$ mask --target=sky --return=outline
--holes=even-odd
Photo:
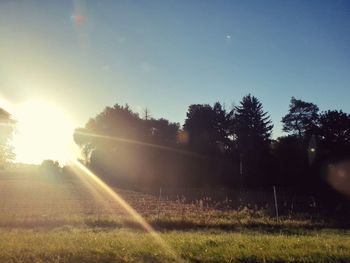
[[[265,110],[269,112],[275,126],[274,136],[281,135],[281,119],[287,112],[291,96],[316,103],[321,110],[340,109],[350,113],[350,1],[323,1],[260,1],[235,0],[227,1],[163,0],[155,1],[151,0],[69,1],[0,0],[0,96],[9,101],[19,103],[23,101],[42,99],[54,103],[68,112],[77,127],[85,124],[89,117],[93,117],[107,106],[127,103],[140,114],[147,107],[154,118],[162,117],[183,124],[189,104],[223,102],[228,109],[233,105],[237,105],[243,96],[250,93],[256,96],[263,104]]]

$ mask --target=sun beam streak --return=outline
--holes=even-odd
[[[207,158],[206,156],[193,152],[177,149],[170,147],[155,144],[147,143],[140,141],[133,140],[115,137],[87,132],[80,131],[76,131],[76,134],[78,134],[92,137],[105,139],[110,140],[127,143],[140,145],[143,146],[155,148],[163,150],[175,152],[180,154],[187,155],[200,158]]]
[[[104,191],[134,219],[139,225],[153,237],[155,241],[173,257],[176,262],[183,262],[179,256],[175,252],[157,233],[136,210],[131,207],[124,199],[113,190],[103,181],[91,171],[81,163],[78,161],[73,161],[73,165],[80,169],[83,173],[95,182],[96,186],[100,187]]]
[[[103,210],[109,213],[111,213],[115,210],[109,205],[108,200],[106,200],[106,193],[102,191],[104,190],[102,188],[98,189],[95,186],[93,179],[89,177],[90,178],[88,178],[82,174],[84,173],[79,172],[79,168],[75,165],[71,165],[69,166],[74,175],[78,177],[79,181],[88,191],[92,196],[94,200],[98,206],[101,206]]]

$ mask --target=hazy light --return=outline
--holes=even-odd
[[[86,1],[80,0],[73,0],[73,14],[71,17],[72,20],[76,26],[82,26],[86,23],[88,11],[87,13],[87,8]]]
[[[16,126],[16,130],[13,141],[17,162],[32,163],[37,164],[46,159],[56,160],[62,163],[71,159],[74,157],[74,146],[72,137],[73,135],[74,127],[68,116],[62,110],[47,102],[41,101],[30,101],[16,106],[13,115],[17,122]]]
[[[188,132],[184,131],[180,131],[178,134],[177,139],[180,144],[185,144],[185,145],[189,143],[189,136]]]
[[[326,180],[334,189],[341,193],[350,197],[350,160],[346,160],[332,164],[329,164],[327,168]]]
[[[75,24],[75,25],[80,26],[84,25],[84,24],[86,20],[85,16],[81,15],[74,15],[70,17],[72,18],[72,19]]]

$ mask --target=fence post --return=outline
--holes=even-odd
[[[159,193],[158,203],[157,216],[159,222],[160,210],[160,206],[162,193],[162,189],[160,186]]]
[[[275,205],[275,209],[276,213],[277,221],[279,221],[278,206],[277,199],[276,190],[275,186],[273,186],[274,198]]]

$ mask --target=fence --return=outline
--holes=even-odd
[[[320,211],[319,203],[314,196],[298,193],[299,192],[289,190],[276,188],[276,201],[275,198],[272,186],[271,189],[251,190],[242,190],[222,188],[216,188],[212,189],[208,188],[161,188],[157,190],[145,191],[155,196],[162,202],[171,201],[175,201],[188,204],[196,203],[204,207],[220,209],[224,210],[229,209],[238,209],[243,207],[247,207],[253,209],[263,209],[268,211],[272,214],[276,214],[276,204],[278,207],[278,212],[282,215],[300,213],[315,213]]]

